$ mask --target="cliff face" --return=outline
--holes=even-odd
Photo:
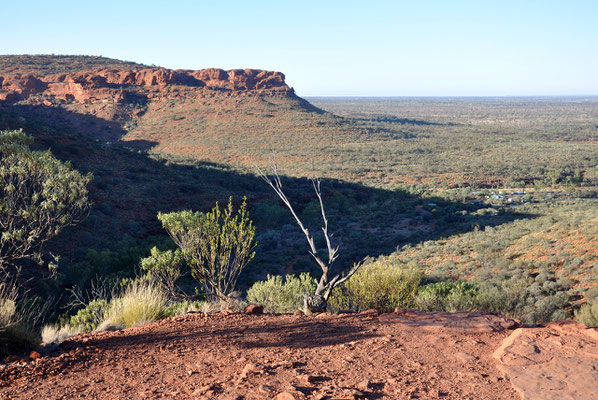
[[[227,71],[213,68],[200,70],[172,70],[161,68],[146,68],[129,70],[101,69],[80,71],[72,73],[37,76],[33,74],[6,74],[0,77],[0,100],[9,101],[19,101],[32,97],[31,102],[51,105],[57,101],[81,103],[85,104],[103,102],[124,103],[129,96],[153,98],[165,96],[172,96],[173,88],[201,97],[216,90],[233,96],[262,95],[288,95],[294,93],[292,88],[286,85],[284,73],[252,69],[236,69]]]

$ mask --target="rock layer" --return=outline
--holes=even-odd
[[[549,324],[544,328],[520,328],[515,330],[494,353],[494,357],[499,361],[498,367],[508,378],[523,400],[582,400],[598,398],[598,330],[588,329],[583,325],[569,320]]]
[[[12,74],[0,76],[0,100],[10,101],[21,100],[32,95],[39,95],[47,101],[58,99],[69,102],[87,103],[96,102],[124,102],[128,92],[160,92],[167,86],[178,86],[189,89],[207,89],[243,93],[250,92],[260,94],[264,93],[285,95],[293,93],[293,89],[286,85],[284,73],[252,69],[236,69],[227,71],[213,68],[198,70],[173,70],[161,68],[148,68],[135,70],[102,69],[82,71],[66,74],[57,74],[38,77],[31,74]]]

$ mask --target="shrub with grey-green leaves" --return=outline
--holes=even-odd
[[[598,301],[593,303],[589,303],[584,305],[576,312],[576,316],[579,321],[584,324],[588,327],[598,327]]]
[[[246,265],[252,260],[255,255],[254,249],[257,245],[254,241],[255,227],[249,217],[245,198],[235,214],[231,197],[227,206],[221,210],[218,203],[210,212],[205,213],[188,210],[168,213],[159,213],[158,218],[175,243],[180,247],[181,253],[191,270],[191,274],[202,286],[208,298],[225,300],[233,293],[240,274]]]
[[[170,298],[179,298],[184,296],[177,283],[183,274],[182,269],[184,262],[184,258],[181,249],[161,251],[157,247],[153,247],[149,256],[141,260],[141,268],[147,274],[147,278],[162,286]]]
[[[109,307],[109,302],[103,298],[90,301],[84,308],[78,310],[76,314],[72,316],[69,321],[69,326],[81,332],[90,332],[96,330],[97,328],[104,320]]]
[[[396,307],[405,308],[410,308],[414,306],[415,299],[422,276],[420,269],[414,263],[404,264],[389,257],[381,257],[376,260],[365,264],[349,279],[333,290],[329,303],[330,307],[335,310],[348,310],[359,311],[369,309],[376,309],[382,312],[392,312]]]
[[[0,131],[0,268],[4,269],[20,260],[31,259],[41,262],[43,245],[58,234],[65,228],[78,222],[87,212],[90,206],[88,196],[87,185],[92,178],[90,174],[84,175],[73,169],[69,163],[58,160],[48,151],[32,151],[28,146],[34,141],[21,130]]]
[[[415,301],[418,309],[426,311],[468,312],[476,308],[476,300],[478,292],[476,286],[463,281],[446,281],[442,282],[432,283],[420,287]]]
[[[298,276],[293,275],[279,276],[272,276],[268,275],[267,280],[256,282],[247,292],[247,302],[262,305],[265,312],[276,313],[284,313],[293,312],[302,308],[305,294],[313,293],[316,287],[316,280],[307,273],[303,273]]]

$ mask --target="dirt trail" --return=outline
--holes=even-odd
[[[370,399],[520,399],[492,355],[517,325],[511,320],[481,313],[461,314],[403,312],[399,315],[365,312],[359,314],[323,315],[315,318],[298,315],[191,314],[121,331],[79,335],[64,342],[55,353],[37,360],[0,366],[0,398],[29,399],[141,399],[164,398],[189,399]]]

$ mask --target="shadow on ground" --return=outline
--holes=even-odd
[[[89,217],[81,224],[70,229],[50,245],[49,250],[62,255],[66,273],[59,285],[62,289],[74,284],[85,285],[96,275],[132,276],[139,259],[137,254],[121,254],[135,244],[143,247],[138,253],[146,252],[155,244],[153,237],[167,237],[156,219],[156,213],[183,209],[208,210],[216,201],[225,202],[232,195],[237,203],[246,195],[256,225],[259,244],[256,257],[241,277],[241,288],[269,274],[294,273],[318,270],[307,252],[305,240],[289,214],[264,182],[255,175],[240,172],[229,166],[202,161],[159,158],[146,151],[156,144],[145,140],[124,144],[106,142],[122,137],[127,131],[117,123],[104,120],[91,115],[75,113],[63,108],[2,103],[0,107],[0,129],[23,129],[36,138],[36,148],[49,148],[59,158],[70,161],[80,171],[94,173],[90,194],[94,204]],[[509,210],[497,216],[474,216],[475,211],[485,206],[420,196],[403,190],[385,190],[337,180],[326,179],[321,183],[335,244],[340,246],[341,257],[336,263],[340,269],[364,257],[391,253],[399,245],[414,244],[472,230],[476,227],[495,226],[517,219],[534,217]],[[310,181],[302,178],[283,177],[283,184],[289,197],[312,232],[320,232],[320,218],[318,204]],[[317,244],[324,246],[323,237],[316,237]],[[126,246],[121,244],[126,237]]]

